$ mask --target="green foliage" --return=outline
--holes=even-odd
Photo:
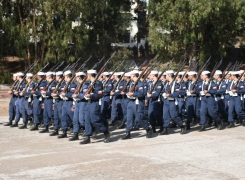
[[[177,59],[183,59],[183,57],[190,59],[194,57],[203,61],[212,55],[212,59],[219,58],[226,55],[226,48],[233,46],[237,41],[237,36],[244,34],[245,0],[215,0],[217,1],[209,0],[204,1],[202,0],[181,0],[177,1],[173,0],[157,0],[155,1],[150,1],[149,8],[149,16],[148,20],[149,24],[149,41],[153,50],[158,53],[163,57],[174,57]]]
[[[118,34],[123,33],[128,25],[129,19],[126,20],[124,16],[121,12],[123,10],[129,10],[131,4],[126,0],[122,1],[108,0],[71,0],[67,1],[59,0],[45,0],[41,1],[33,0],[16,0],[16,3],[9,0],[0,0],[1,5],[0,14],[1,18],[0,21],[0,29],[3,29],[6,33],[1,38],[0,46],[1,50],[0,58],[7,55],[13,55],[25,58],[29,60],[29,64],[32,61],[41,60],[41,65],[47,62],[68,61],[73,61],[78,57],[93,54],[98,57],[107,56],[113,51],[111,48],[111,42],[116,42],[117,40]],[[72,28],[72,24],[76,23],[78,25]],[[30,35],[32,38],[30,41]]]

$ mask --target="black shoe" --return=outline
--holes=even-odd
[[[218,130],[222,130],[223,128],[223,122],[221,121],[217,123],[215,124],[217,124],[217,128]]]
[[[67,136],[67,131],[63,131],[63,133],[62,134],[57,137],[59,138],[66,138]]]
[[[117,129],[121,129],[125,128],[125,122],[122,122],[117,128]]]
[[[225,128],[234,128],[235,126],[234,122],[230,122],[228,126]]]
[[[12,125],[12,121],[9,122],[3,126],[11,126]]]
[[[10,126],[11,127],[18,127],[18,123],[15,123]]]
[[[96,130],[94,130],[91,137],[93,138],[91,139],[96,139],[96,138],[98,131]]]
[[[79,140],[78,133],[74,133],[73,137],[68,140],[71,141]]]
[[[191,128],[190,127],[190,123],[187,123],[186,126],[186,130],[190,130]]]
[[[38,128],[38,126],[39,125],[35,124],[31,127],[30,131],[40,130]]]
[[[103,141],[105,142],[103,143],[109,143],[110,141],[111,133],[107,130],[108,131],[104,132],[105,138]]]
[[[130,133],[131,132],[126,132],[125,136],[121,138],[122,140],[131,139],[132,139]]]
[[[153,129],[148,128],[150,129],[146,130],[147,134],[146,133],[146,138],[152,138],[153,130]]]
[[[89,136],[85,136],[85,139],[79,143],[82,144],[88,144],[92,141],[90,141],[90,137]]]
[[[108,124],[110,127],[114,126],[114,121],[110,120],[108,123]]]
[[[27,129],[27,124],[25,122],[23,125],[18,128],[20,129]]]
[[[161,125],[160,128],[157,132],[157,133],[161,133],[163,131],[163,127]]]
[[[164,127],[162,132],[159,133],[159,135],[168,135],[168,131],[166,127]]]
[[[200,132],[207,130],[205,129],[205,125],[201,125],[201,129],[199,129],[199,133]]]
[[[152,132],[155,133],[156,133],[156,129],[155,126],[152,126]]]
[[[177,127],[175,123],[171,123],[169,126],[169,128],[176,128]]]
[[[243,124],[243,119],[239,119],[239,122],[242,126]]]
[[[216,122],[212,122],[212,126],[215,127],[217,127],[217,123]]]
[[[54,136],[59,135],[59,131],[58,130],[54,130],[49,136]]]
[[[134,127],[133,127],[131,131],[138,131],[139,129],[140,128]]]
[[[41,133],[49,133],[48,126],[46,126],[45,129],[44,129],[38,132]]]
[[[183,125],[179,128],[181,128],[180,134],[185,134],[186,132],[187,127],[184,125]]]

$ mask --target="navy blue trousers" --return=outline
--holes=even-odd
[[[16,111],[16,103],[15,105],[17,98],[18,97],[13,97],[10,99],[9,106],[9,122],[15,119]]]
[[[63,100],[59,100],[61,101],[56,101],[54,105],[54,130],[59,130],[61,126],[62,109],[63,104]]]
[[[93,127],[94,127],[101,132],[104,132],[108,130],[103,121],[101,118],[100,113],[101,112],[99,102],[97,101],[89,101],[86,106],[85,111],[85,135],[87,136],[91,136],[93,132]]]
[[[132,129],[133,128],[135,119],[137,119],[139,121],[139,125],[141,125],[145,130],[149,129],[149,125],[147,120],[145,119],[144,118],[144,109],[145,105],[144,104],[144,100],[139,101],[139,102],[138,106],[134,100],[130,100],[127,107],[127,119],[126,132],[130,132]]]
[[[75,112],[71,111],[71,109],[73,106],[73,101],[64,101],[63,103],[62,110],[61,125],[62,130],[65,131],[68,129],[69,126],[70,128],[73,123],[73,119],[74,113]]]

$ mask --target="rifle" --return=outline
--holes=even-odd
[[[236,90],[239,82],[243,76],[245,72],[245,69],[243,72],[239,77],[236,83],[233,88],[235,90]]]
[[[32,90],[32,94],[37,90],[41,83],[46,77],[45,74],[38,83]],[[39,72],[44,69],[49,63],[47,64],[42,68],[41,69],[40,71],[39,69]],[[34,80],[37,76],[38,72],[33,79]],[[54,68],[52,68],[48,71],[52,71],[50,70]]]
[[[62,64],[63,66],[64,61],[63,61],[54,69],[54,73],[57,69],[58,71],[59,66],[60,68]]]
[[[126,60],[122,61],[122,63],[120,63],[116,69],[110,74],[108,78],[104,84],[103,89],[104,90],[108,82],[116,71],[123,63],[123,62]],[[125,72],[124,73],[125,75]],[[122,77],[122,76],[121,75],[121,77]]]
[[[27,72],[25,73],[23,79],[22,80],[18,85],[16,89],[16,91],[19,91],[20,87],[20,86],[24,81],[27,73],[29,72],[36,66],[39,61],[39,60],[31,66],[32,67],[27,70],[29,71],[25,71]]]
[[[115,54],[117,52],[114,52],[104,65],[102,67],[96,76],[94,81],[92,82],[90,87],[87,91],[85,95],[86,97],[86,95],[91,93],[93,89],[93,87],[95,83],[101,74],[104,70],[107,64],[112,58]]]
[[[15,80],[11,87],[9,91],[13,91],[14,89],[14,88],[19,81],[17,80]],[[34,66],[34,63],[32,63],[27,69],[24,73],[25,75],[29,70],[30,69]]]
[[[211,55],[209,58],[203,65],[199,70],[196,77],[197,77],[195,83],[194,81],[194,85],[193,85],[192,89],[193,91],[197,83],[198,78],[201,74],[204,69],[209,65],[209,62],[211,58]]]
[[[166,66],[163,71],[162,71],[160,75],[158,75],[157,79],[149,93],[149,94],[153,94],[152,93],[154,90],[156,86],[158,81],[159,81],[161,77],[167,69],[169,69],[172,64],[172,63],[174,60],[173,58],[168,64],[167,66],[166,64]]]
[[[217,85],[216,88],[218,89],[223,80],[229,72],[230,71],[228,71],[232,64],[231,62],[230,62],[225,69],[222,74],[221,80],[220,81]]]
[[[214,75],[215,72],[222,63],[223,59],[223,57],[218,64],[217,62],[215,65],[215,66],[210,74],[210,78],[207,85],[206,86],[205,90],[208,90],[211,80]]]
[[[175,75],[171,83],[170,82],[170,86],[168,90],[168,94],[172,93],[171,92],[172,87],[174,82],[176,79],[178,75],[181,70],[182,68],[183,70],[184,65],[185,67],[186,61],[187,60],[183,61],[181,65],[179,66],[178,70]]]
[[[79,72],[86,64],[90,59],[91,59],[92,55],[77,69],[77,70],[75,73],[67,83],[62,92],[65,93],[67,92],[69,86],[75,77],[76,75],[76,72]],[[63,77],[56,87],[54,91],[52,92],[55,94],[56,94],[60,86],[64,79],[64,77]],[[79,61],[80,61],[80,57],[77,62],[75,64]]]

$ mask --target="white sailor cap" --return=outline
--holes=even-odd
[[[77,71],[76,76],[85,76],[87,75],[83,72],[78,72]]]
[[[107,76],[111,74],[108,72],[104,72],[100,75],[105,76]]]
[[[180,75],[184,75],[186,73],[183,71],[181,71],[177,74]],[[177,73],[176,71],[175,75]]]
[[[153,72],[152,70],[150,74],[153,75],[158,75],[159,72],[155,70],[153,70]]]
[[[71,70],[68,70],[64,72],[64,76],[69,75],[67,74],[72,74]]]
[[[198,73],[194,71],[189,71],[188,73],[187,71],[187,75],[196,75]]]
[[[17,73],[14,73],[13,76],[16,77],[17,75]]]
[[[137,70],[134,70],[129,73],[131,74],[139,74],[141,73]]]
[[[200,74],[203,75],[211,74],[210,73],[210,71],[204,71]]]
[[[33,77],[33,74],[31,73],[27,73],[26,76],[29,77]]]
[[[160,71],[158,72],[159,76],[162,72]]]
[[[241,72],[238,74],[241,74],[245,71],[243,70],[238,71]]]
[[[231,75],[235,75],[240,74],[240,71],[231,71],[231,73],[230,71]]]
[[[16,76],[24,76],[24,73],[20,72],[16,73]]]
[[[90,69],[92,70],[87,70],[87,73],[90,74],[97,74],[97,72],[98,71],[94,70]]]
[[[129,77],[132,75],[128,72],[124,74],[124,76]]]
[[[113,72],[109,72],[110,76]],[[113,73],[113,75],[114,75],[114,74]]]
[[[37,75],[42,76],[46,75],[45,74],[44,72],[38,72]]]
[[[166,74],[174,74],[174,71],[172,70],[168,70],[167,69]]]
[[[46,76],[51,75],[53,75],[53,72],[46,72]]]
[[[114,75],[117,76],[124,74],[121,72],[115,72]]]
[[[63,71],[58,71],[57,73],[56,71],[56,76],[58,76],[63,75]]]
[[[222,73],[222,71],[220,70],[216,70],[214,74],[215,75],[221,75]]]

